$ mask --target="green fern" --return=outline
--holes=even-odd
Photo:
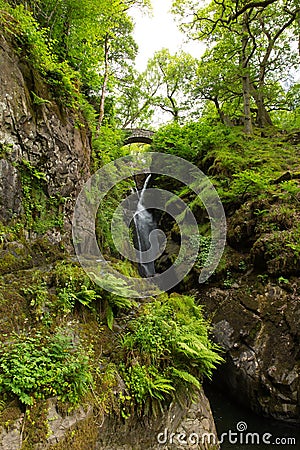
[[[190,373],[186,371],[177,369],[173,367],[171,369],[172,374],[176,377],[186,382],[186,383],[194,385],[197,389],[200,389],[201,388],[201,384],[197,378]]]
[[[201,308],[196,305],[192,297],[175,294],[163,294],[154,301],[143,305],[137,317],[130,322],[130,328],[123,338],[121,343],[125,354],[125,363],[122,367],[123,377],[140,410],[142,404],[147,411],[159,408],[174,396],[186,391],[187,385],[190,396],[201,386],[201,381],[204,376],[211,377],[213,369],[224,360],[218,353],[219,348],[209,340],[209,325],[203,317]],[[162,403],[155,406],[154,399]],[[147,402],[151,399],[151,407]]]
[[[113,311],[110,305],[108,305],[107,310],[106,316],[108,328],[111,330],[113,329],[114,316]]]
[[[175,389],[173,385],[172,384],[172,380],[170,379],[165,378],[156,373],[154,377],[150,382],[149,388],[149,393],[151,397],[156,398],[162,400],[165,398],[165,394],[171,394]]]

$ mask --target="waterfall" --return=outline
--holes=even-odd
[[[137,189],[138,197],[138,201],[136,211],[133,218],[134,222],[137,245],[139,252],[148,251],[151,247],[149,236],[150,234],[156,227],[155,221],[151,212],[146,209],[143,204],[144,195],[151,177],[150,173],[145,180],[143,186],[142,190],[138,191]],[[139,271],[141,276],[146,278],[151,277],[155,275],[155,269],[154,262],[155,256],[153,253],[153,261],[145,263],[139,263]]]

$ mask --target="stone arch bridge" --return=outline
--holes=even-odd
[[[131,129],[127,128],[123,130],[125,132],[125,136],[124,145],[135,143],[140,143],[151,144],[153,138],[154,132],[150,130],[145,129],[141,129],[135,128],[137,129]]]

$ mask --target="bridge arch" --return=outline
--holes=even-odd
[[[134,143],[138,143],[151,144],[153,139],[154,132],[150,130],[144,129],[139,129],[135,128],[137,129],[124,129],[124,130],[126,134],[124,142],[124,145],[126,145]]]

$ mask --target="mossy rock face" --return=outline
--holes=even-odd
[[[57,399],[50,399],[46,401],[38,401],[31,407],[21,411],[16,402],[12,402],[0,415],[0,444],[1,448],[16,450],[33,450],[58,449],[67,449],[90,450],[95,448],[97,438],[100,424],[93,415],[91,406],[85,409],[79,407],[68,414],[63,416],[57,411]]]
[[[199,437],[206,433],[217,436],[216,430],[211,412],[209,403],[202,388],[198,391],[194,403],[186,398],[181,401],[180,405],[173,401],[170,406],[163,411],[159,412],[157,417],[139,417],[133,416],[122,423],[117,417],[111,416],[107,417],[102,423],[99,432],[96,449],[99,450],[141,450],[145,449],[158,450],[162,448],[178,450],[184,449],[199,448],[194,445],[189,445],[188,438],[193,433],[198,435]],[[218,450],[220,446],[206,442],[200,447],[204,450]],[[165,445],[158,443],[158,433],[164,435],[160,437],[165,440]],[[183,444],[182,439],[187,441]]]
[[[265,271],[274,276],[285,276],[296,275],[300,273],[300,234],[298,227],[300,215],[296,205],[273,199],[272,203],[266,200],[260,201],[251,201],[244,204],[228,221],[228,241],[236,250],[249,253],[255,268],[261,271]]]
[[[200,389],[194,402],[183,398],[180,405],[173,402],[169,409],[159,413],[158,417],[139,418],[133,416],[125,421],[114,415],[103,415],[103,411],[88,406],[84,409],[80,407],[66,414],[61,413],[56,399],[51,399],[45,402],[38,402],[23,413],[14,405],[7,409],[3,418],[6,422],[6,427],[0,428],[0,442],[5,444],[5,448],[16,450],[127,450],[133,449],[138,450],[149,449],[158,450],[162,447],[158,442],[157,437],[159,433],[164,434],[167,428],[167,448],[178,449],[192,448],[180,443],[183,432],[187,440],[192,433],[196,433],[200,437],[205,433],[214,435],[217,441],[217,434],[208,400],[205,395],[203,389]],[[207,443],[202,447],[206,450],[217,450],[220,446]]]
[[[0,275],[8,273],[15,272],[22,269],[28,269],[33,267],[33,261],[28,249],[22,244],[18,242],[11,242],[5,246],[4,249],[0,250]]]
[[[9,431],[16,421],[22,417],[22,412],[20,408],[20,406],[17,400],[12,400],[14,401],[9,402],[7,407],[1,411],[0,416],[0,428]]]
[[[0,275],[16,272],[22,270],[30,269],[36,266],[41,266],[55,261],[59,259],[63,258],[64,254],[60,245],[53,245],[47,237],[36,239],[30,242],[26,242],[22,243],[18,241],[8,242],[0,245]]]
[[[24,412],[20,410],[18,403],[15,401],[9,403],[8,407],[1,412],[0,417],[0,449],[11,450],[19,450],[21,446],[20,441],[20,435],[22,431],[22,426],[24,418]]]
[[[277,153],[269,147],[273,141],[263,141],[259,152],[267,154],[257,172],[263,171],[255,184],[255,171],[246,151],[243,164],[248,177],[247,183],[241,183],[243,173],[239,170],[237,158],[233,182],[221,182],[227,213],[228,235],[228,245],[225,256],[225,268],[222,273],[214,275],[206,286],[198,287],[199,296],[213,322],[215,339],[225,348],[227,362],[215,378],[218,383],[238,401],[242,401],[258,413],[288,421],[299,421],[300,407],[299,347],[300,313],[299,303],[300,289],[299,277],[300,271],[300,251],[299,212],[300,188],[298,176],[299,168],[299,147],[290,147],[274,138],[274,145],[279,147]],[[233,194],[239,181],[239,203],[235,201]],[[264,187],[264,170],[270,181]],[[233,147],[232,163],[238,154]]]
[[[255,267],[259,268],[266,271],[271,275],[276,276],[287,276],[300,274],[300,245],[296,236],[289,231],[277,231],[263,236],[256,241],[252,248],[251,253]]]
[[[231,216],[228,222],[228,234],[227,232],[228,243],[234,248],[239,250],[248,249],[252,247],[257,238],[256,229],[257,224],[259,219],[257,214],[254,213],[257,211],[268,211],[270,207],[269,202],[265,201],[258,202],[248,201],[237,210],[233,216]]]
[[[298,129],[299,130],[295,130],[289,133],[288,134],[285,138],[284,140],[294,145],[299,145],[300,143],[300,130]]]
[[[47,401],[40,401],[32,407],[26,410],[25,414],[25,418],[23,434],[23,438],[21,450],[30,450],[37,447],[40,442],[46,442],[50,430],[47,418],[48,412],[48,406]]]
[[[50,449],[57,450],[64,450],[68,449],[77,450],[91,450],[97,448],[97,443],[101,421],[93,416],[86,419],[78,423],[74,429],[68,431],[63,439],[58,443],[50,446]]]
[[[0,155],[0,216],[6,225],[13,221],[23,225],[23,229],[43,236],[50,229],[55,236],[57,229],[63,229],[66,234],[65,239],[69,244],[71,232],[71,221],[76,197],[90,173],[89,169],[91,149],[90,132],[80,111],[69,108],[62,108],[58,100],[54,100],[46,80],[41,77],[15,45],[15,41],[8,32],[0,35],[0,56],[1,62],[0,85],[0,96],[4,120],[1,124]],[[79,122],[84,126],[75,126]]]
[[[26,326],[30,324],[30,312],[28,303],[21,289],[23,285],[24,288],[29,282],[30,284],[31,277],[22,276],[19,273],[19,277],[10,276],[6,279],[0,277],[0,315],[1,319],[0,324],[0,339],[5,341],[7,335],[9,335],[13,332],[19,330],[23,330]]]

